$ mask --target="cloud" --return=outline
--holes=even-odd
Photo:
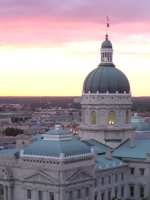
[[[59,43],[67,41],[93,40],[98,40],[105,31],[105,21],[106,15],[110,15],[110,20],[112,24],[111,31],[117,34],[124,34],[129,33],[133,34],[137,33],[142,34],[150,31],[149,21],[150,19],[150,1],[146,0],[139,1],[135,0],[73,0],[0,0],[0,27],[1,33],[0,40],[0,44],[7,44],[11,45],[18,44],[22,44],[26,45],[31,44],[38,44],[45,45],[55,43]]]
[[[149,14],[150,6],[150,1],[146,0],[139,1],[135,0],[97,0],[91,1],[93,0],[0,0],[0,17],[3,18],[26,17],[48,17],[51,19],[64,19],[74,21],[80,20],[78,21],[99,22],[103,22],[106,15],[110,15],[114,23],[126,22],[137,21],[149,21],[150,17],[150,12]]]

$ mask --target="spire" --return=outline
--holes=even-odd
[[[105,41],[102,43],[101,48],[101,63],[112,63],[112,57],[113,51],[111,41],[109,39],[109,33],[108,35],[110,24],[109,18],[107,15],[106,20],[106,28]]]

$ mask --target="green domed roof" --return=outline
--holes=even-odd
[[[91,150],[87,145],[83,143],[79,140],[75,138],[70,139],[72,140],[60,141],[54,141],[44,140],[42,139],[35,142],[34,142],[23,149],[25,155],[40,156],[46,156],[59,157],[61,153],[63,153],[65,157],[70,156],[77,155],[86,154],[91,152]]]
[[[23,151],[23,155],[40,156],[59,157],[63,153],[65,157],[72,156],[76,156],[84,154],[88,154],[91,153],[91,148],[87,145],[81,141],[77,138],[71,135],[71,134],[68,130],[62,129],[52,129],[45,134],[43,138],[39,138],[38,140],[34,141],[30,144],[26,146],[22,149]],[[70,134],[70,138],[69,136]]]
[[[112,93],[116,93],[118,90],[118,93],[125,93],[123,92],[129,93],[130,91],[130,87],[129,82],[127,78],[119,69],[115,68],[114,64],[110,63],[101,63],[98,67],[91,72],[89,74],[85,80],[84,83],[83,88],[83,92],[85,93],[92,92],[90,93],[95,93],[99,92],[100,93],[105,93],[107,92]]]

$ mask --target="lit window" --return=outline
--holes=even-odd
[[[90,118],[91,124],[96,124],[96,113],[97,112],[93,111],[92,110]]]
[[[111,111],[108,115],[108,124],[110,125],[114,125],[116,121],[116,115],[114,111]]]
[[[31,190],[29,188],[27,191],[27,198],[28,200],[32,198]]]

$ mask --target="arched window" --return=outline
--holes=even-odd
[[[94,111],[92,111],[90,117],[91,124],[96,124],[96,112]]]
[[[112,112],[109,112],[108,117],[108,124],[111,125],[115,124],[116,122],[116,115],[114,111],[110,111]]]
[[[127,110],[125,114],[125,123],[127,124],[129,121],[129,111]]]

